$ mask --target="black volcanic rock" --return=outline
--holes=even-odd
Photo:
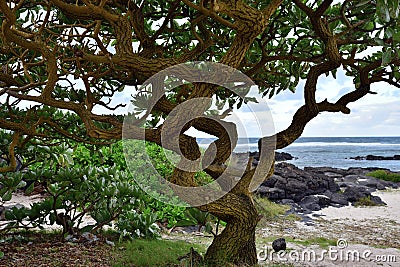
[[[331,197],[330,198],[331,204],[335,204],[339,206],[344,206],[348,205],[349,202],[346,196],[340,193],[333,193]]]
[[[376,203],[378,205],[387,205],[377,196],[375,196],[371,195],[371,189],[365,186],[350,186],[346,188],[346,189],[343,193],[343,195],[347,197],[348,201],[349,201],[353,204],[354,204],[358,201],[363,198],[370,198],[372,202]]]
[[[295,159],[297,159],[290,154],[285,152],[275,152],[275,161],[279,162],[284,161]],[[253,165],[257,165],[259,160],[259,152],[250,152],[249,155],[251,157],[253,157],[254,161],[253,160]]]
[[[380,156],[372,155],[368,155],[366,156],[362,156],[350,157],[350,159],[359,160],[392,160],[400,160],[400,155],[388,156]]]
[[[282,250],[286,250],[286,242],[284,238],[279,238],[275,240],[272,243],[272,247],[276,253],[277,252]]]
[[[296,158],[291,155],[291,154],[284,152],[275,152],[275,161],[281,162],[282,161],[292,160]]]
[[[373,191],[389,188],[398,188],[398,184],[368,176],[366,174],[379,168],[357,168],[341,169],[326,167],[307,167],[302,170],[289,163],[282,162],[275,165],[275,171],[273,175],[262,183],[257,192],[262,196],[266,196],[273,201],[283,204],[292,206],[289,213],[294,213],[307,214],[328,206],[340,207],[355,203],[361,199],[367,197],[377,204],[381,205],[385,203],[378,197],[371,194]]]
[[[309,195],[309,196],[304,197],[298,204],[303,208],[306,210],[315,211],[317,211],[321,209],[321,207],[319,204],[319,199],[318,197],[313,195]]]
[[[285,163],[280,163],[275,165],[275,171],[273,175],[262,184],[262,189],[259,193],[267,195],[272,200],[279,200],[284,198],[291,199],[297,202],[301,201],[306,196],[310,195],[321,194],[328,190],[332,192],[337,192],[340,188],[335,182],[333,178],[320,173],[308,172],[300,169],[291,164]],[[268,194],[267,188],[279,189],[278,194],[275,193],[278,191],[269,191],[273,194]]]

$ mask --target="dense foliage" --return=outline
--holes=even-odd
[[[187,210],[182,207],[165,204],[146,194],[136,183],[132,177],[133,174],[127,171],[121,142],[108,146],[98,146],[75,143],[72,149],[62,145],[52,146],[37,146],[32,148],[38,156],[43,152],[43,161],[39,161],[18,172],[9,172],[1,175],[0,186],[0,196],[3,202],[11,200],[12,194],[16,189],[28,195],[34,191],[41,192],[43,198],[40,202],[34,203],[29,208],[17,206],[5,211],[5,219],[9,221],[3,231],[19,228],[42,228],[48,225],[59,225],[65,234],[74,234],[90,231],[94,232],[101,229],[106,225],[115,227],[122,237],[156,237],[160,231],[156,223],[169,228],[179,225],[190,225],[207,226],[207,230],[211,232],[212,227],[206,219],[208,215],[198,210],[191,209]],[[148,144],[147,148],[157,170],[164,175],[170,174],[174,168],[169,164],[164,154],[160,152],[160,147],[154,144]],[[82,226],[82,221],[85,216],[89,216],[95,220]],[[21,161],[24,165],[27,158],[20,155]],[[138,165],[144,165],[143,161],[137,160]]]

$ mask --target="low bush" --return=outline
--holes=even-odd
[[[396,183],[400,182],[400,174],[398,173],[394,173],[384,170],[378,170],[365,174],[368,176],[375,177],[375,178],[387,181],[397,182]]]
[[[31,154],[37,154],[40,160],[33,161],[24,171],[0,174],[0,202],[6,202],[11,200],[12,195],[17,189],[22,190],[28,195],[35,191],[42,191],[43,200],[33,204],[29,207],[22,207],[18,206],[6,211],[5,216],[9,223],[2,231],[20,228],[43,228],[47,225],[57,225],[61,226],[65,234],[77,233],[84,231],[96,231],[107,225],[114,224],[122,237],[153,237],[157,235],[156,221],[169,228],[173,227],[179,222],[192,222],[193,224],[210,227],[202,221],[194,221],[191,213],[184,207],[167,204],[161,201],[165,195],[158,195],[158,200],[145,193],[137,183],[143,180],[144,186],[150,181],[158,187],[160,182],[156,176],[168,177],[173,171],[173,164],[167,159],[175,156],[169,151],[164,151],[154,143],[146,143],[146,153],[141,149],[143,144],[138,144],[140,148],[130,147],[132,160],[128,169],[125,159],[123,142],[118,142],[109,146],[101,146],[78,144],[39,145],[31,148]],[[85,215],[89,215],[96,221],[92,225],[82,228],[82,220]],[[198,172],[196,178],[203,181],[208,179],[207,174]]]
[[[361,198],[354,203],[354,206],[357,207],[361,207],[374,206],[378,206],[379,204],[375,203],[377,202],[372,201],[370,196],[366,196],[366,197]]]
[[[52,225],[56,224],[62,227],[64,234],[73,234],[86,231],[97,231],[106,225],[110,225],[114,220],[119,225],[118,229],[122,236],[141,237],[154,237],[157,233],[155,225],[156,217],[142,212],[141,208],[144,204],[143,193],[133,181],[129,173],[120,171],[115,168],[77,167],[69,167],[55,172],[43,169],[27,172],[20,176],[16,176],[13,180],[20,179],[33,180],[43,186],[45,194],[43,201],[31,204],[30,208],[22,207],[15,207],[5,212],[5,219],[10,221],[4,230],[24,227],[28,228],[37,227],[42,228],[46,225]],[[84,215],[90,215],[96,222],[88,226],[81,227]],[[26,190],[27,194],[32,189],[30,185]],[[131,224],[124,223],[127,219],[131,220]]]

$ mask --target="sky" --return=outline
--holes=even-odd
[[[369,94],[356,102],[347,105],[351,110],[351,114],[333,113],[321,113],[306,126],[303,136],[396,136],[400,136],[400,89],[382,82],[371,85],[371,91],[379,93],[377,95]],[[275,127],[277,131],[284,129],[290,124],[291,118],[296,110],[304,103],[303,96],[303,90],[304,82],[301,82],[295,94],[286,91],[278,95],[268,102],[274,119]],[[317,87],[317,101],[323,101],[326,97],[329,101],[334,102],[340,98],[344,93],[354,90],[353,80],[346,76],[343,71],[338,71],[337,78],[329,77],[320,77]]]

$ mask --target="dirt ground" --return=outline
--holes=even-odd
[[[30,267],[35,266],[85,266],[102,267],[111,266],[114,261],[111,247],[104,242],[100,241],[92,244],[62,242],[59,236],[46,234],[30,233],[31,234],[18,235],[14,236],[8,235],[2,238],[13,239],[13,242],[4,242],[0,243],[0,251],[4,253],[4,257],[0,258],[0,266],[8,266],[6,267],[16,266],[20,267],[25,266]]]

